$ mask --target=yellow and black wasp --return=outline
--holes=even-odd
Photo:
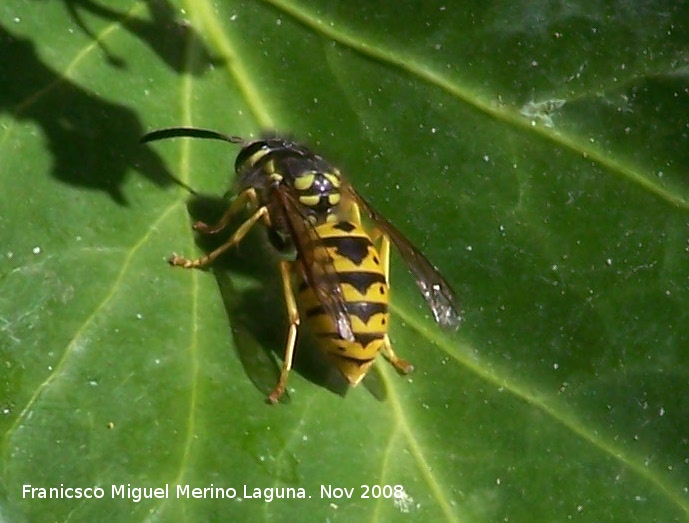
[[[249,205],[253,213],[234,232],[226,242],[209,254],[193,260],[174,255],[168,261],[173,265],[191,269],[206,266],[241,240],[258,221],[267,227],[272,245],[283,255],[279,264],[289,321],[289,327],[282,370],[277,384],[267,399],[275,403],[284,392],[294,353],[301,313],[308,321],[322,350],[327,354],[351,385],[357,385],[366,374],[381,350],[399,372],[408,373],[413,366],[395,355],[388,336],[389,270],[390,242],[394,243],[411,271],[438,324],[445,328],[457,328],[462,318],[451,287],[419,250],[382,216],[350,185],[337,168],[304,146],[281,138],[272,138],[248,141],[211,130],[186,127],[175,127],[152,131],[141,138],[142,143],[177,137],[189,137],[220,140],[243,146],[235,161],[238,186],[237,196],[215,226],[198,221],[193,228],[200,232],[210,234],[226,229],[233,215]],[[370,231],[365,229],[360,216],[362,210],[374,226]]]

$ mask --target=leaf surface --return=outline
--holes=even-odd
[[[275,521],[287,514],[298,521],[390,521],[413,517],[426,521],[689,521],[688,466],[689,373],[685,362],[689,340],[689,4],[657,1],[629,8],[620,4],[524,2],[337,2],[77,1],[29,2],[5,0],[0,8],[0,439],[0,520],[16,521]],[[179,139],[140,146],[137,140],[150,129],[191,124],[249,138],[270,129],[305,142],[343,169],[355,187],[436,263],[460,297],[466,320],[456,334],[438,329],[398,256],[392,255],[392,337],[398,355],[415,363],[415,373],[401,378],[382,358],[361,386],[345,391],[303,339],[284,403],[271,407],[263,402],[279,374],[287,324],[274,256],[259,229],[208,271],[172,270],[164,261],[173,252],[196,257],[218,242],[193,235],[191,221],[222,215],[237,148],[220,142]],[[26,488],[103,488],[103,499],[39,499]],[[139,489],[168,487],[165,498],[135,500]],[[186,488],[221,487],[227,497],[195,496]],[[307,499],[276,499],[284,487]]]

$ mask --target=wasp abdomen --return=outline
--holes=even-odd
[[[349,382],[356,385],[363,377],[379,352],[383,347],[388,330],[388,286],[379,254],[368,235],[359,225],[349,221],[334,222],[316,226],[318,237],[315,241],[314,250],[317,256],[329,257],[339,282],[344,304],[352,326],[353,340],[345,340],[339,334],[334,320],[323,307],[313,290],[303,282],[299,287],[301,304],[304,314],[323,351],[332,358],[335,364]]]

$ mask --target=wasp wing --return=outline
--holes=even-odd
[[[317,249],[319,238],[316,228],[302,210],[289,188],[283,185],[279,185],[274,190],[283,210],[291,238],[298,252],[306,284],[314,291],[324,310],[334,321],[340,337],[348,341],[355,341],[350,318],[348,313],[338,275],[334,267],[332,259],[324,249]]]
[[[448,283],[423,254],[406,239],[404,235],[370,205],[349,183],[346,189],[353,200],[363,211],[395,245],[414,277],[417,285],[430,308],[437,323],[444,328],[457,329],[462,319],[461,310],[457,303],[454,292]]]

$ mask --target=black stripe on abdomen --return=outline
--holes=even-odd
[[[351,357],[338,354],[334,355],[339,359],[345,360],[354,364],[360,367],[364,365],[369,364],[375,360],[375,358],[361,359]]]
[[[345,307],[349,315],[359,318],[362,322],[367,323],[373,315],[381,313],[385,314],[388,310],[388,306],[387,303],[360,301],[355,302],[346,302]],[[325,313],[322,306],[317,306],[306,311],[306,316],[310,318]]]
[[[337,279],[342,284],[348,284],[355,288],[361,295],[365,295],[370,287],[375,284],[386,284],[385,276],[381,272],[358,271],[353,271],[351,272],[341,272],[337,273]],[[309,287],[308,283],[302,279],[300,280],[298,290],[300,293],[306,291]]]
[[[368,345],[374,341],[380,340],[385,337],[385,333],[358,333],[354,332],[354,341],[358,344],[365,349]],[[336,340],[340,340],[342,339],[336,331],[331,333],[319,333],[318,336],[322,338],[327,338]],[[340,347],[340,350],[344,351],[346,349],[344,347]]]
[[[343,284],[348,284],[355,288],[360,294],[364,295],[373,284],[386,284],[385,276],[381,273],[377,272],[359,271],[355,271],[353,272],[344,272],[338,273],[338,280]]]
[[[372,244],[369,238],[360,236],[333,236],[331,237],[321,238],[316,242],[318,246],[335,249],[337,254],[349,260],[357,266],[361,265],[362,261],[368,256]]]

